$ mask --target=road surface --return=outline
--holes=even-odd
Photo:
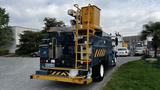
[[[39,69],[39,58],[31,58],[13,57],[0,57],[0,90],[100,90],[110,79],[113,71],[114,72],[120,65],[129,61],[137,60],[141,57],[119,57],[117,61],[117,66],[114,68],[108,70],[103,81],[99,82],[95,82],[88,85],[78,85],[66,83],[56,82],[52,81],[34,80],[30,80],[30,75],[35,73],[35,71]]]

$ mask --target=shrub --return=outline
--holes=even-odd
[[[143,60],[145,60],[147,58],[151,58],[153,56],[146,54],[145,54],[140,58]]]
[[[0,55],[6,55],[10,52],[9,51],[8,49],[0,49]]]

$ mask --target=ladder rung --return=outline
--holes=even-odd
[[[92,43],[78,43],[78,45],[85,45],[89,44],[90,45]]]
[[[87,35],[79,35],[79,37],[84,36],[82,37],[87,37]],[[94,34],[90,34],[88,35],[92,35]]]
[[[76,60],[79,62],[92,62],[89,60]]]
[[[82,61],[88,61],[86,60],[91,61],[91,59],[90,59],[85,58],[81,59],[78,59]]]
[[[95,29],[90,27],[88,29],[79,29],[84,31],[85,30],[87,31],[89,29],[91,31],[95,31]]]
[[[88,44],[83,43],[81,44],[77,44],[79,45],[83,45],[83,46]]]
[[[77,69],[85,71],[88,71],[86,67],[77,67]]]
[[[82,52],[77,52],[77,53],[87,53],[87,52],[82,51]],[[88,53],[89,53],[89,52]]]
[[[79,46],[87,46],[87,44],[76,44]],[[92,43],[88,44],[91,45],[91,44]],[[89,45],[89,47],[90,47],[90,46]]]
[[[84,58],[82,59],[77,59],[80,60],[85,61],[88,60],[92,60],[90,59]]]

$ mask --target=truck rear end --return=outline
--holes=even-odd
[[[43,39],[42,43],[40,46],[40,70],[36,71],[36,74],[32,75],[31,74],[31,79],[50,80],[64,82],[80,84],[88,84],[92,82],[93,81],[99,81],[103,80],[104,74],[106,69],[110,66],[115,66],[115,54],[113,50],[112,49],[112,44],[111,37],[108,35],[103,36],[103,33],[99,26],[99,22],[98,24],[97,21],[95,25],[95,20],[92,22],[87,21],[82,23],[81,22],[82,28],[79,28],[79,25],[82,20],[84,13],[85,17],[85,19],[90,20],[92,16],[90,18],[91,10],[95,10],[91,13],[94,14],[94,11],[98,11],[98,13],[100,9],[93,5],[90,5],[86,7],[83,7],[79,12],[79,10],[78,6],[74,6],[78,9],[75,12],[71,10],[69,14],[74,16],[76,21],[75,25],[76,29],[75,30],[67,29],[66,27],[62,28],[50,28],[50,30],[48,30],[48,37],[47,39]],[[88,18],[86,18],[86,15],[84,11],[88,14]],[[79,14],[79,13],[83,13],[83,14]],[[76,13],[75,17],[74,13]],[[78,18],[81,17],[81,19]]]

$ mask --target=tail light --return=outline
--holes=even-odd
[[[82,61],[82,64],[87,64],[87,61]],[[88,64],[91,64],[91,61],[88,61]]]
[[[40,60],[40,63],[46,63],[46,60]]]
[[[55,60],[40,60],[40,63],[55,63]]]

